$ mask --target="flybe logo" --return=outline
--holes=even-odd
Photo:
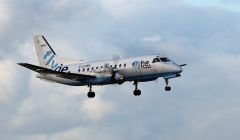
[[[149,62],[150,61],[146,61],[140,60],[142,61],[134,61],[132,64],[132,66],[136,69],[147,69],[151,68],[151,66]]]
[[[55,58],[55,56],[52,51],[47,51],[43,57],[43,58],[46,62],[45,66],[46,65],[50,65],[50,68],[53,70],[60,72],[67,72],[68,70],[68,66],[64,66],[63,68],[63,64],[59,65],[54,58]]]

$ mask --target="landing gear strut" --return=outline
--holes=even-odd
[[[165,87],[165,91],[170,91],[171,89],[170,85],[169,87],[169,83],[168,79],[165,79],[166,86]]]
[[[134,81],[135,89],[133,92],[134,95],[136,96],[140,96],[141,94],[141,90],[138,89],[138,81]]]
[[[89,91],[87,95],[88,95],[89,98],[94,98],[95,96],[95,92],[92,91],[92,85],[90,83],[89,85],[88,88],[89,86]]]

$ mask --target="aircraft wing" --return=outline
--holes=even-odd
[[[77,81],[81,80],[85,80],[93,78],[96,78],[96,76],[88,75],[81,74],[67,73],[62,72],[54,71],[50,69],[45,68],[38,66],[26,63],[17,63],[20,65],[24,67],[34,71],[41,74],[52,74],[57,76],[58,77],[59,77],[72,80],[77,80]]]

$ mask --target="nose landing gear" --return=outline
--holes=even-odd
[[[171,87],[170,86],[166,86],[165,89],[165,91],[171,91]]]
[[[137,89],[135,90],[134,90],[133,94],[136,96],[140,96],[141,94],[141,90]]]
[[[136,96],[140,96],[141,94],[141,90],[138,89],[138,81],[134,81],[135,89],[133,92],[134,95]]]
[[[87,95],[89,98],[94,98],[95,96],[95,92],[92,91],[92,85],[90,83],[89,87],[89,91]]]
[[[171,91],[171,87],[169,85],[169,80],[167,79],[165,79],[166,86],[165,87],[165,91]]]

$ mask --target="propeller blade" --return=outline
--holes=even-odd
[[[181,64],[180,66],[182,67],[188,65],[186,64]]]
[[[119,55],[113,54],[112,56],[114,64],[114,67],[118,64],[119,60],[121,57]]]

